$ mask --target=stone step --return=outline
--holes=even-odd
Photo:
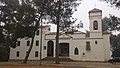
[[[54,57],[45,57],[47,58],[43,58],[42,61],[55,61],[57,59]],[[68,58],[61,58],[60,56],[59,61],[74,61],[72,59]]]

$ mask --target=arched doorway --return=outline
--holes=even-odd
[[[69,43],[60,43],[59,46],[59,56],[66,57],[70,56],[69,55]]]
[[[47,42],[47,57],[53,57],[54,51],[54,42],[51,40]]]

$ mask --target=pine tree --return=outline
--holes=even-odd
[[[76,11],[76,7],[79,5],[78,0],[60,0],[61,4],[60,6],[60,10],[58,10],[59,5],[59,1],[53,0],[0,0],[0,2],[3,4],[0,7],[1,14],[0,15],[0,22],[4,23],[3,30],[4,28],[5,39],[7,39],[7,43],[12,47],[16,47],[16,43],[18,38],[21,38],[28,37],[32,38],[29,50],[28,51],[28,52],[24,61],[24,63],[26,63],[30,53],[33,46],[34,36],[35,38],[35,33],[38,29],[40,22],[41,18],[47,15],[51,16],[50,17],[50,22],[56,24],[59,22],[61,23],[57,25],[62,28],[69,27],[70,24],[75,22],[75,19],[73,18],[72,17],[73,12]],[[58,16],[58,13],[56,12],[59,12],[59,20],[57,20]]]

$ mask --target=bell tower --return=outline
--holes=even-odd
[[[89,14],[90,26],[90,37],[93,38],[98,38],[102,37],[102,10],[100,10],[96,8],[92,9],[90,12],[89,10]]]

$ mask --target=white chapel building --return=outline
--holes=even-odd
[[[90,11],[89,10],[90,31],[85,33],[83,32],[75,32],[74,34],[70,34],[60,33],[59,40],[59,58],[69,58],[76,61],[106,61],[111,58],[110,51],[110,44],[109,33],[105,32],[102,32],[102,10],[100,10],[96,8],[95,8]],[[42,40],[42,59],[49,57],[55,57],[56,39],[55,40],[56,34],[55,32],[50,32],[49,30],[50,26],[45,26],[43,27]],[[24,39],[18,39],[18,43],[16,48],[15,49],[11,48],[10,53],[10,60],[24,60],[25,57],[28,49],[29,49],[31,40],[31,38],[25,39],[27,38],[22,38]],[[41,29],[39,29],[36,33],[35,39],[34,40],[34,44],[31,52],[29,56],[28,60],[40,60],[40,44],[41,34],[40,36]]]

